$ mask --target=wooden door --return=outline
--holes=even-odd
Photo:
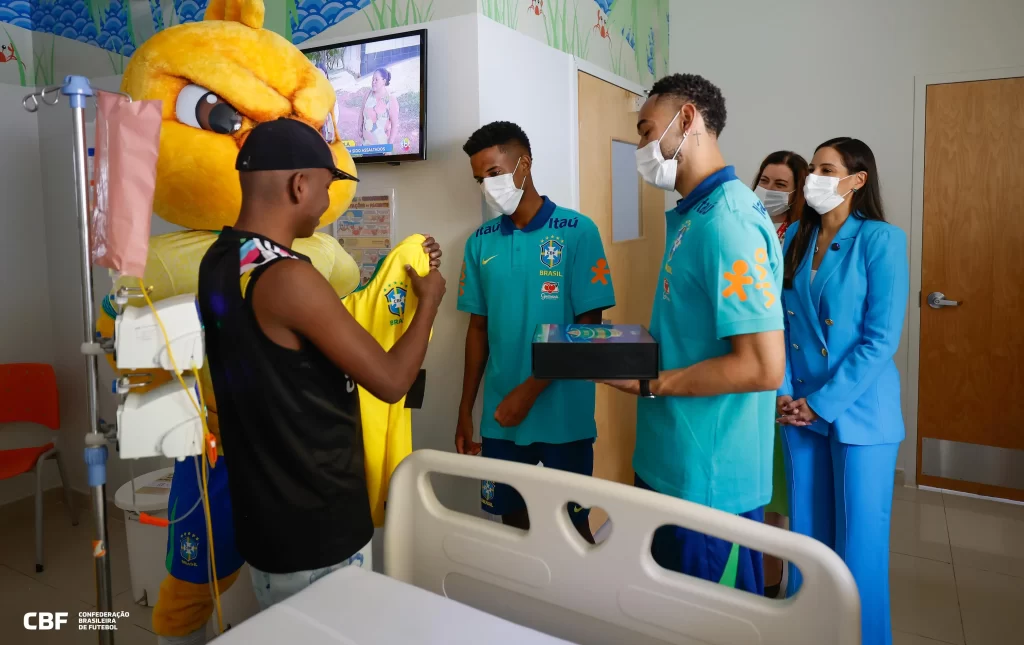
[[[636,126],[639,96],[585,73],[579,73],[578,84],[581,211],[597,224],[605,247],[614,283],[617,306],[605,313],[605,319],[615,324],[649,324],[660,264],[665,246],[665,192],[642,182],[634,167],[623,169],[622,163],[615,167],[619,176],[613,177],[612,148],[618,143],[620,153],[630,151],[622,144],[631,144],[634,149],[639,141]],[[597,389],[596,410],[598,437],[595,447],[595,476],[632,485],[633,479],[632,458],[635,441],[636,398],[600,385]],[[631,180],[637,182],[639,236],[625,241],[613,239],[613,188]],[[604,519],[596,516],[591,524],[598,526]]]
[[[928,86],[926,113],[918,431],[918,480],[920,484],[1024,501],[1024,78],[1007,79]],[[931,293],[943,293],[947,301],[959,301],[961,306],[931,307],[928,300]]]

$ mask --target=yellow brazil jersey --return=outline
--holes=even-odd
[[[380,262],[368,283],[343,299],[343,303],[356,320],[379,342],[385,351],[389,351],[403,334],[416,312],[417,298],[411,289],[405,267],[410,264],[421,276],[429,272],[429,256],[423,252],[423,235],[414,235],[401,242]],[[367,483],[371,509],[375,526],[382,527],[390,477],[397,466],[412,450],[411,423],[411,411],[405,408],[405,399],[390,405],[377,399],[360,387],[359,392]]]
[[[218,233],[203,231],[182,231],[150,238],[147,262],[143,282],[152,289],[149,295],[154,302],[177,295],[198,293],[198,279],[199,267],[203,257],[217,238]],[[293,250],[310,258],[313,265],[330,283],[340,298],[347,295],[359,285],[359,267],[335,239],[329,235],[318,233],[311,237],[294,240]],[[208,425],[223,450],[219,435],[219,427],[212,385],[208,367],[204,366],[200,375],[203,382],[203,392],[208,410]],[[109,299],[105,299],[97,324],[98,330],[103,337],[113,337],[115,311]],[[172,378],[170,372],[156,372],[143,391],[164,384]],[[122,286],[139,287],[136,278],[123,278],[114,283],[114,292]],[[131,306],[145,306],[143,300],[130,300]]]

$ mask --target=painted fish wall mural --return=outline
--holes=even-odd
[[[338,36],[414,25],[475,11],[562,51],[587,60],[645,86],[668,71],[669,0],[266,0],[265,26],[298,45],[338,26]],[[0,82],[16,82],[24,86],[53,84],[69,73],[103,76],[119,75],[140,44],[160,31],[178,24],[201,21],[210,0],[0,0]]]

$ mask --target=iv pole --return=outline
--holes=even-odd
[[[95,531],[92,552],[94,560],[97,597],[97,612],[113,612],[110,561],[108,546],[105,488],[106,482],[107,441],[98,416],[98,356],[106,352],[96,340],[95,306],[93,300],[93,274],[90,253],[90,243],[85,110],[87,99],[95,94],[87,78],[80,76],[67,76],[62,86],[48,87],[23,99],[23,107],[30,112],[37,112],[40,99],[46,105],[56,105],[61,93],[68,97],[71,105],[73,125],[73,154],[82,279],[82,296],[84,340],[80,348],[86,359],[90,431],[85,438],[84,458],[88,468],[88,482],[91,489]],[[98,630],[99,645],[114,645],[114,632],[108,630]]]

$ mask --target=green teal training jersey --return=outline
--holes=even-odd
[[[466,242],[463,269],[459,283],[458,310],[487,317],[489,357],[486,367],[481,432],[483,437],[510,440],[521,445],[536,443],[560,444],[596,437],[594,384],[583,381],[553,381],[542,393],[523,422],[518,427],[502,428],[493,417],[500,402],[532,374],[532,340],[538,324],[570,324],[582,313],[613,307],[615,302],[610,270],[596,224],[584,215],[555,205],[545,196],[542,208],[524,229],[517,229],[510,216],[503,216],[480,227]]]
[[[772,223],[758,197],[737,179],[732,167],[726,167],[709,177],[667,214],[666,249],[660,272],[650,330],[659,343],[661,370],[684,368],[731,352],[731,336],[782,330],[784,322],[780,301],[782,274],[781,249]],[[656,491],[733,513],[747,512],[769,503],[772,491],[775,391],[703,397],[662,397],[638,401],[636,448],[633,463],[636,473]]]

